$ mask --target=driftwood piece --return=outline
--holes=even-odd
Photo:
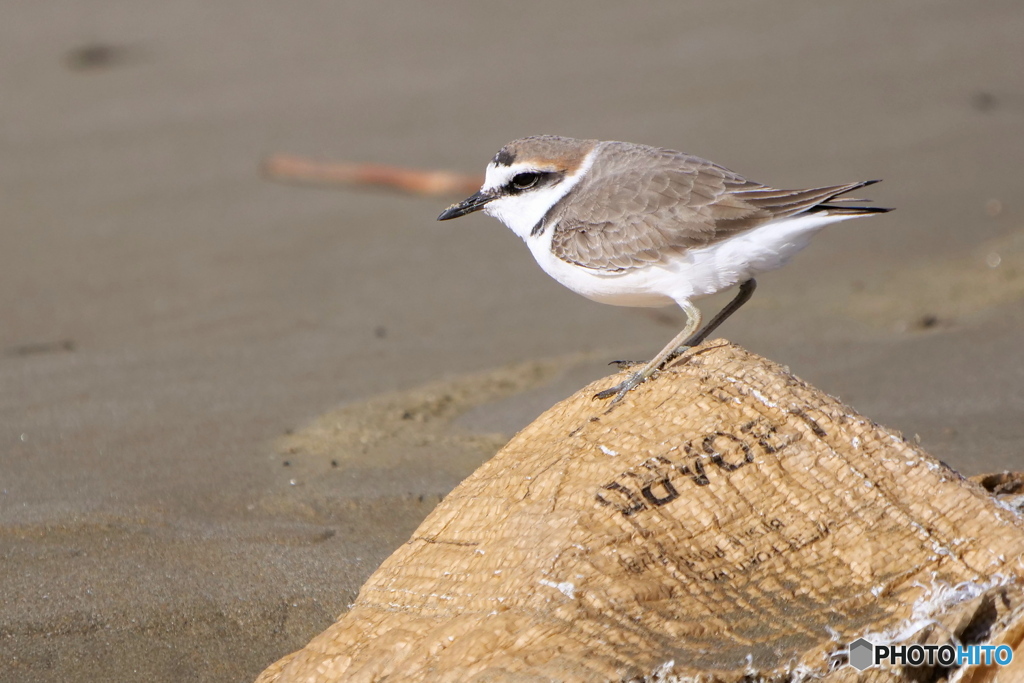
[[[269,178],[284,182],[330,186],[374,186],[423,196],[454,197],[464,197],[478,190],[483,182],[482,177],[441,170],[422,170],[378,164],[320,161],[294,155],[276,154],[265,159],[262,165],[263,173]]]
[[[995,668],[976,667],[951,670],[876,667],[860,672],[847,664],[847,645],[863,635],[878,643],[1006,643],[1017,649],[1016,668],[1024,658],[1024,567],[1024,519],[1010,479],[971,482],[907,441],[764,359],[717,339],[635,391],[608,415],[591,396],[622,378],[605,378],[549,409],[446,497],[414,533],[366,582],[352,608],[310,644],[266,669],[258,683],[353,681],[685,681],[811,680],[844,681],[937,680],[941,676],[978,683],[994,680]]]

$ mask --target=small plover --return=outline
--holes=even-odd
[[[866,181],[808,189],[780,190],[756,183],[710,161],[681,152],[625,142],[586,140],[544,135],[515,140],[502,148],[488,165],[483,186],[477,193],[443,211],[437,220],[448,220],[482,209],[524,239],[541,268],[564,286],[590,299],[612,305],[650,307],[677,303],[687,315],[686,327],[649,362],[623,382],[594,396],[613,399],[612,406],[661,368],[704,339],[753,295],[755,275],[778,267],[807,244],[812,234],[831,223],[890,210],[848,203],[864,201],[840,196],[878,181]],[[739,285],[738,295],[701,330],[701,312],[691,301]]]

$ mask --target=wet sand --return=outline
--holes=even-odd
[[[586,301],[547,279],[515,236],[486,216],[434,223],[445,202],[372,191],[311,189],[268,183],[257,173],[261,157],[276,152],[476,172],[505,141],[527,134],[552,133],[664,145],[706,156],[764,183],[795,187],[880,177],[869,196],[897,212],[831,227],[785,269],[763,276],[755,299],[719,333],[780,363],[879,422],[919,437],[926,449],[967,474],[1024,467],[1024,374],[1020,341],[1024,335],[1024,42],[1024,13],[1019,2],[873,2],[828,6],[810,2],[659,2],[643,12],[611,3],[409,4],[126,2],[10,4],[0,25],[0,418],[0,680],[252,680],[270,661],[303,645],[344,610],[363,581],[450,488],[551,403],[607,372],[606,360],[651,355],[683,324],[679,311],[613,308]]]

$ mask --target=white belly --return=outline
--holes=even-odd
[[[666,293],[666,286],[679,279],[677,274],[662,266],[654,266],[617,273],[591,270],[568,263],[556,257],[550,250],[550,234],[545,238],[528,240],[531,251],[542,269],[561,284],[581,295],[598,302],[614,305],[634,307],[659,307],[671,304],[678,300]]]
[[[541,268],[566,287],[592,300],[613,305],[640,307],[656,307],[686,301],[713,294],[738,284],[760,273],[780,267],[793,255],[806,246],[811,236],[827,224],[854,217],[810,214],[777,221],[704,248],[692,250],[667,262],[616,273],[588,269],[565,262],[555,256],[550,249],[552,229],[547,229],[543,235],[526,239],[528,245]]]

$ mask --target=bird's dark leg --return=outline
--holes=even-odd
[[[740,284],[739,290],[735,297],[708,322],[703,328],[696,332],[689,338],[664,361],[666,365],[676,359],[689,348],[699,345],[727,319],[746,303],[752,296],[756,288],[756,281],[752,278]]]
[[[640,370],[630,375],[627,380],[609,389],[600,392],[595,395],[594,399],[604,399],[614,396],[609,408],[617,404],[631,390],[646,380],[657,371],[661,369],[669,359],[683,350],[686,340],[690,339],[696,329],[700,327],[701,313],[692,303],[686,302],[681,305],[687,316],[687,323],[683,330],[675,337],[649,362]]]
[[[752,296],[756,288],[756,281],[752,278],[741,283],[737,295],[700,330],[695,333],[683,343],[682,347],[693,347],[699,345],[727,319],[746,303]],[[673,354],[667,361],[672,360],[680,354]],[[681,348],[680,353],[686,349]]]
[[[611,406],[617,404],[630,391],[666,365],[677,358],[688,349],[701,343],[725,321],[749,300],[756,288],[756,281],[752,278],[741,283],[737,295],[699,331],[693,331],[699,326],[701,317],[699,310],[688,302],[683,308],[687,315],[687,324],[683,331],[651,361],[645,365],[643,369],[633,374],[625,381],[616,386],[595,395],[595,399],[602,399],[614,396]],[[639,364],[627,361],[613,361],[612,363],[624,369]]]

